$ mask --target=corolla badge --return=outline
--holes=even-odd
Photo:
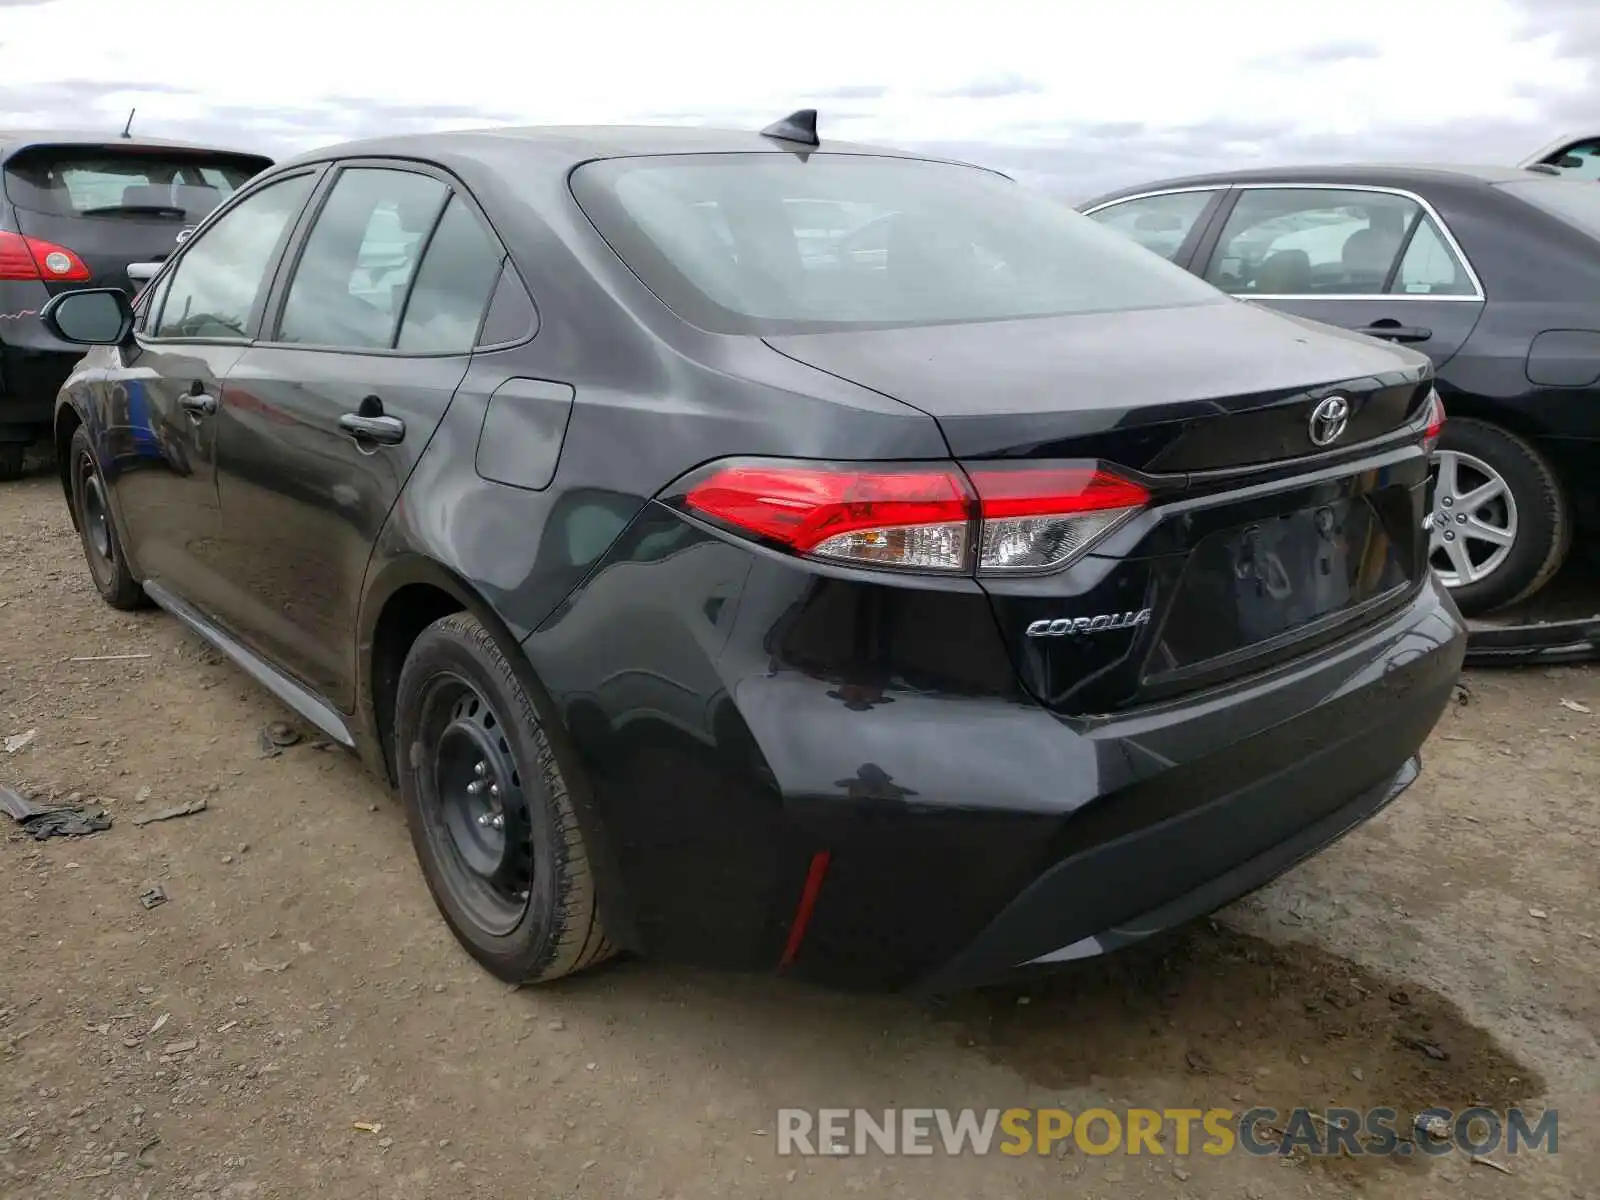
[[[1308,430],[1310,439],[1315,446],[1323,447],[1332,444],[1345,432],[1350,414],[1350,403],[1345,397],[1336,395],[1326,397],[1316,405],[1310,416]]]
[[[1151,621],[1152,609],[1146,608],[1142,610],[1100,614],[1090,617],[1064,618],[1036,620],[1026,627],[1026,636],[1033,638],[1075,636],[1082,634],[1095,634],[1145,625]]]

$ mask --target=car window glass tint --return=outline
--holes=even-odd
[[[700,154],[615,158],[585,164],[571,177],[574,194],[614,250],[668,307],[704,329],[756,335],[990,320],[1219,303],[1215,289],[1049,196],[984,169],[891,157],[823,154],[803,157],[779,154]]]
[[[139,294],[135,302],[135,317],[133,329],[141,333],[149,331],[159,316],[162,299],[172,280],[173,273],[169,272],[152,285],[147,285]]]
[[[247,196],[189,244],[174,270],[160,310],[157,336],[168,338],[235,338],[247,336],[251,313],[266,284],[267,273],[287,226],[296,218],[312,186],[313,176],[306,174],[275,183]]]
[[[22,151],[8,159],[4,169],[6,195],[18,208],[58,217],[143,221],[152,224],[200,221],[269,163],[252,155],[214,154],[198,151],[110,145],[102,147],[39,146]]]
[[[1469,275],[1431,218],[1425,218],[1418,227],[1402,259],[1391,290],[1396,293],[1418,295],[1473,295],[1475,291]]]
[[[1170,260],[1174,258],[1214,195],[1214,191],[1198,191],[1140,198],[1111,205],[1089,214],[1092,219],[1130,238],[1142,246]]]
[[[432,228],[449,190],[433,177],[407,171],[362,168],[343,171],[328,196],[303,247],[285,300],[276,341],[358,349],[391,349],[405,296],[421,254],[422,242]]]
[[[480,329],[478,342],[479,346],[492,346],[525,340],[536,332],[538,324],[537,310],[509,260],[505,259]]]
[[[1296,296],[1380,295],[1421,206],[1404,196],[1368,191],[1306,188],[1265,188],[1242,191],[1227,221],[1204,278],[1223,290],[1234,294]]]
[[[467,352],[474,345],[485,308],[498,278],[503,254],[462,199],[452,197],[430,242],[406,306],[397,349],[416,353]]]

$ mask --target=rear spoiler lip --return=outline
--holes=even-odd
[[[60,134],[0,143],[0,166],[18,155],[42,149],[97,151],[131,150],[135,152],[213,155],[257,160],[263,163],[262,172],[277,164],[273,159],[259,152],[237,148],[164,139],[123,139],[115,136],[77,138]]]

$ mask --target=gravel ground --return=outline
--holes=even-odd
[[[836,1197],[846,1193],[948,1200],[982,1197],[1593,1196],[1600,1177],[1600,899],[1597,894],[1600,674],[1586,667],[1477,675],[1431,739],[1424,779],[1387,813],[1262,893],[1157,946],[1085,966],[1046,986],[957,997],[933,1007],[630,962],[545,990],[508,991],[465,958],[436,916],[414,863],[398,805],[351,760],[310,740],[264,757],[259,731],[289,714],[162,614],[119,615],[97,601],[54,480],[42,474],[0,490],[0,737],[38,730],[30,745],[0,757],[0,785],[103,802],[115,827],[92,838],[33,842],[0,819],[0,1195],[10,1200],[169,1197]],[[1511,1173],[1461,1156],[1342,1159],[1085,1155],[794,1159],[774,1152],[779,1106],[1328,1106],[1463,1107],[1472,1102],[1559,1110],[1559,1153],[1492,1157]],[[134,824],[138,815],[202,799],[205,811],[163,823]],[[139,896],[159,885],[168,901],[147,911]]]

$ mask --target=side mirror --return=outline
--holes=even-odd
[[[1575,154],[1565,153],[1558,157],[1553,165],[1564,170],[1569,170],[1584,167],[1584,160]]]
[[[63,341],[84,345],[117,345],[125,341],[131,331],[133,319],[132,305],[126,293],[120,289],[87,289],[62,293],[52,298],[41,311],[40,318],[48,331]]]
[[[137,287],[141,288],[157,275],[164,264],[160,262],[139,262],[129,264],[126,269],[130,280]]]

